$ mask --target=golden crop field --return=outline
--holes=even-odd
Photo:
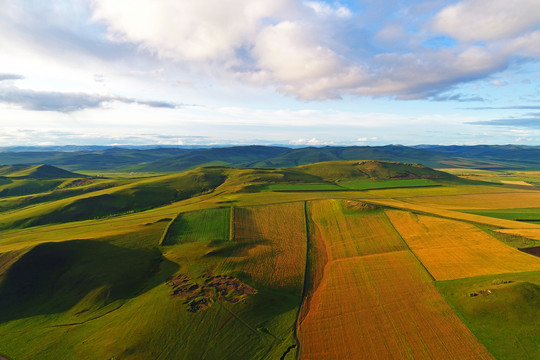
[[[530,239],[536,240],[540,240],[540,229],[497,229],[499,230],[495,230],[495,231],[506,234],[513,235],[521,236]]]
[[[521,191],[515,191],[503,193],[483,193],[460,195],[444,196],[409,197],[402,199],[405,201],[414,203],[440,207],[447,209],[492,209],[515,208],[540,207],[540,191],[525,190]]]
[[[340,259],[328,263],[321,283],[314,293],[308,314],[299,325],[300,359],[476,359],[493,359],[490,355],[455,314],[434,287],[429,276],[408,249],[395,252]]]
[[[328,256],[330,260],[348,257],[408,249],[398,233],[394,229],[384,212],[374,213],[360,213],[346,214],[343,209],[343,202],[339,200],[310,201],[310,214],[314,224],[327,246]]]
[[[540,270],[540,258],[525,254],[504,244],[471,224],[463,222],[422,215],[417,215],[407,212],[395,210],[388,210],[387,214],[397,230],[412,250],[436,280],[446,280],[491,274],[530,271]]]
[[[540,229],[540,225],[532,223],[527,223],[481,215],[465,213],[456,211],[449,210],[433,206],[434,205],[416,204],[393,199],[365,199],[364,201],[371,203],[395,208],[415,211],[419,212],[432,214],[443,217],[458,220],[490,225],[498,227],[507,228]]]
[[[307,245],[304,202],[240,208],[234,208],[234,240],[239,246],[229,258],[224,266],[229,269],[236,269],[245,273],[257,282],[267,284],[274,287],[301,289],[302,288],[306,262]]]

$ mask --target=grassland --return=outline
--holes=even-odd
[[[454,211],[458,206],[485,198],[490,209],[506,209],[496,205],[514,196],[534,202],[537,190],[505,185],[461,181],[417,166],[351,161],[287,169],[236,169],[216,167],[160,176],[107,179],[83,178],[41,179],[0,177],[0,188],[21,181],[35,181],[45,187],[30,195],[0,197],[0,352],[12,359],[233,359],[390,358],[491,359],[483,344],[496,358],[509,359],[512,353],[537,355],[532,347],[539,342],[532,327],[538,318],[538,283],[539,259],[505,245],[507,233],[540,239],[540,225]],[[213,276],[238,281],[254,290],[241,296],[202,292],[192,298],[175,294],[170,279],[187,279],[190,285],[209,291],[207,284]],[[496,297],[467,296],[488,287]],[[504,324],[496,324],[496,313],[505,313]],[[507,278],[515,282],[492,285],[494,280]],[[522,237],[511,244],[523,243],[536,244]],[[343,189],[349,183],[366,189]],[[483,210],[471,203],[462,209]],[[292,191],[265,191],[282,187]],[[397,188],[376,188],[385,183]],[[505,331],[514,335],[503,341]]]
[[[490,275],[449,281],[437,282],[436,285],[443,295],[478,338],[490,351],[498,359],[538,359],[540,355],[538,325],[540,321],[540,314],[538,310],[540,305],[540,272],[528,272],[516,274]]]
[[[230,208],[218,208],[182,213],[180,213],[172,222],[164,235],[161,245],[169,245],[188,242],[219,242],[228,241],[230,232],[229,226],[230,222]]]

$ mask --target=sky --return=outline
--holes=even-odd
[[[536,0],[371,0],[323,1],[277,0],[0,0],[0,146],[30,145],[200,145],[257,144],[322,145],[509,144],[540,145],[540,1]]]

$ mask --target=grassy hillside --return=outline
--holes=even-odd
[[[535,214],[540,208],[540,196],[534,187],[466,181],[421,165],[374,160],[342,160],[284,168],[241,168],[212,166],[176,173],[138,178],[27,178],[30,167],[9,170],[23,177],[0,177],[0,192],[12,186],[33,186],[33,194],[0,198],[0,354],[10,359],[223,359],[394,358],[489,359],[536,358],[540,259],[506,245],[508,232],[540,238],[540,225],[510,220],[509,214]],[[462,210],[471,209],[479,214],[466,214]],[[501,212],[507,219],[493,218]]]
[[[236,147],[218,148],[194,150],[181,155],[130,168],[135,171],[174,172],[182,171],[201,166],[227,166],[248,167],[261,160],[276,156],[290,150],[283,147],[259,146],[245,146],[241,147]]]
[[[49,203],[42,203],[36,206],[9,213],[0,220],[0,228],[17,227],[24,227],[55,223],[59,223],[104,217],[121,213],[140,211],[186,199],[195,195],[211,191],[221,184],[225,179],[222,168],[200,169],[178,174],[145,179],[131,182],[126,185],[117,186],[112,188],[92,192]]]
[[[296,169],[301,172],[317,176],[326,181],[331,181],[339,183],[360,180],[370,180],[413,179],[457,179],[455,176],[423,166],[419,164],[401,163],[384,161],[366,160],[358,161],[341,161],[323,162],[314,164],[299,166]]]
[[[40,164],[35,166],[22,165],[0,166],[0,175],[6,177],[12,178],[16,178],[49,179],[72,178],[81,178],[86,176],[78,174],[58,168],[53,166]]]

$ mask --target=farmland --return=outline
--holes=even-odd
[[[387,214],[397,230],[420,260],[436,280],[446,280],[492,274],[540,270],[540,258],[532,257],[510,247],[495,239],[473,225],[456,221],[398,211],[388,211]]]
[[[534,327],[538,319],[540,259],[518,249],[538,247],[540,225],[527,221],[515,221],[520,213],[534,216],[540,205],[535,187],[460,179],[422,166],[362,160],[327,162],[284,169],[238,169],[216,166],[176,173],[139,177],[94,178],[47,167],[4,168],[0,190],[25,186],[30,193],[3,193],[0,202],[0,354],[9,359],[197,359],[355,359],[362,358],[505,359],[538,357]],[[504,321],[496,321],[499,313],[505,313]]]

